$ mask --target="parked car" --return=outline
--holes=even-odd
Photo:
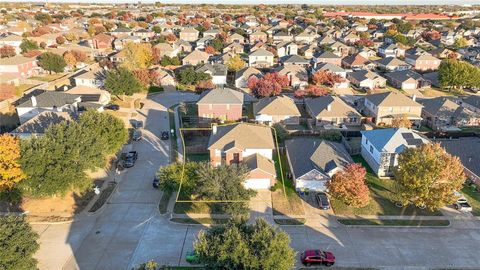
[[[160,178],[159,180],[158,176],[155,176],[152,184],[154,188],[159,188],[159,184]]]
[[[329,200],[326,193],[322,192],[318,192],[315,196],[319,207],[321,209],[326,210],[330,209],[330,205]]]
[[[301,261],[304,265],[308,266],[316,264],[317,265],[324,265],[328,267],[333,265],[335,262],[335,257],[332,252],[327,251],[315,250],[307,250],[301,253]]]
[[[163,131],[161,134],[161,140],[168,140],[169,138],[169,132],[167,131]]]
[[[139,130],[133,130],[132,135],[132,140],[136,141],[140,141],[138,140],[142,139],[142,132]]]
[[[128,168],[133,167],[135,163],[138,158],[138,152],[136,151],[131,151],[127,153],[122,153],[123,166],[124,168]]]
[[[143,127],[143,121],[132,119],[131,118],[130,122],[132,126],[134,129],[138,129]]]
[[[120,105],[112,104],[106,104],[108,105],[104,106],[104,109],[108,110],[117,111],[118,111],[120,107],[118,106]]]
[[[472,207],[471,206],[465,198],[459,198],[454,204],[455,209],[456,209],[462,212],[470,212],[472,211]]]

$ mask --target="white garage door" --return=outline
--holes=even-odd
[[[403,82],[402,89],[407,90],[417,89],[416,88],[416,84],[414,83],[404,83]]]
[[[245,188],[250,189],[269,189],[270,187],[270,179],[247,179],[244,184]]]

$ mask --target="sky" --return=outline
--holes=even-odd
[[[397,0],[320,0],[322,1],[316,0],[160,0],[161,3],[176,4],[199,4],[203,3],[218,4],[289,4],[307,4],[330,5],[334,4],[341,5],[420,5],[443,5],[454,4],[458,5],[471,4],[480,4],[480,0],[405,0],[401,1]],[[81,3],[88,3],[92,2],[97,3],[114,3],[137,2],[139,0],[122,0],[118,1],[110,0],[49,0],[45,1],[37,0],[31,0],[27,2],[58,2]],[[143,0],[142,3],[155,2],[155,0]],[[21,0],[9,0],[7,1],[25,2]]]

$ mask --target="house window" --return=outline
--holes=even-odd
[[[356,118],[353,118],[353,117],[349,119],[350,124],[351,123],[355,123],[356,122]]]
[[[211,104],[209,104],[209,110],[212,110],[213,105]]]
[[[373,153],[373,146],[370,146],[370,153],[374,154]]]
[[[226,106],[226,110],[230,110],[230,104],[227,104]]]
[[[392,112],[393,111],[393,107],[389,107],[388,110],[390,112]]]
[[[217,149],[215,149],[215,156],[217,157],[221,156],[221,150]]]

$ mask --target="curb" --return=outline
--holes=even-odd
[[[114,188],[108,197],[100,208],[93,212],[88,211],[88,209],[86,213],[83,213],[87,216],[92,216],[97,214],[103,212],[103,211],[107,204],[109,204],[109,201],[111,197],[116,191],[119,185],[117,181]],[[95,203],[97,201],[95,201],[90,208],[91,209]],[[109,184],[108,182],[107,184]],[[98,198],[97,199],[98,201]]]

